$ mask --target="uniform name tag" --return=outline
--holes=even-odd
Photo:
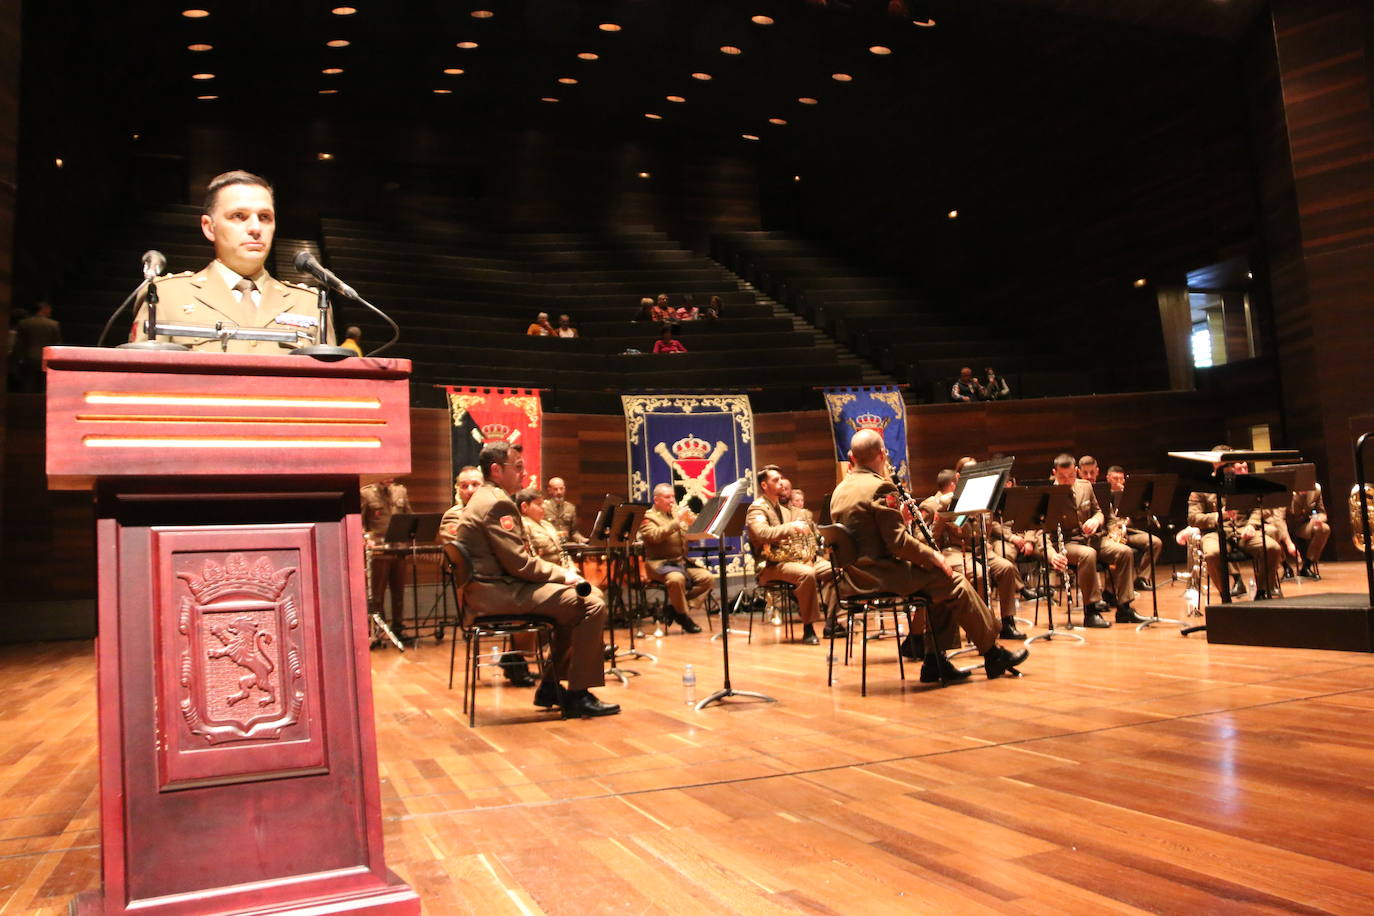
[[[287,325],[302,328],[311,328],[318,325],[318,318],[310,316],[284,312],[280,314],[274,319],[274,323]]]

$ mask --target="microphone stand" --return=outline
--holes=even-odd
[[[158,327],[157,314],[158,297],[155,276],[146,276],[145,280],[147,295],[146,301],[148,309],[146,323],[148,335],[147,340],[127,342],[119,345],[121,349],[144,350],[182,351],[190,350],[188,346],[170,341],[162,341],[155,339]],[[102,331],[102,342],[105,335]]]
[[[311,345],[294,349],[289,352],[293,355],[309,356],[329,363],[354,356],[354,352],[344,347],[322,343],[328,338],[330,310],[327,285],[322,284],[318,292],[318,305],[319,313],[316,337],[316,342]]]

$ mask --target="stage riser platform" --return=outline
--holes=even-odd
[[[1206,612],[1208,642],[1224,644],[1374,652],[1374,613],[1367,595],[1329,594],[1253,602],[1208,605]]]

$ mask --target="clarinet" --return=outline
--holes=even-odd
[[[912,516],[912,524],[921,534],[929,546],[938,551],[933,534],[925,521],[918,504],[905,490],[899,478],[895,475],[890,479],[897,489],[902,502],[910,509]]]

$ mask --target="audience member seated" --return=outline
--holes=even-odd
[[[687,353],[687,349],[681,342],[673,337],[674,327],[670,325],[664,325],[660,339],[655,342],[652,353]]]
[[[660,293],[652,309],[652,317],[654,321],[665,322],[672,322],[676,320],[677,310],[671,306],[668,294]]]
[[[554,330],[550,323],[549,316],[547,312],[539,312],[535,322],[529,325],[526,332],[528,336],[553,336]]]
[[[1010,388],[1004,377],[1000,376],[993,367],[985,367],[984,372],[984,378],[982,385],[987,400],[1001,400],[1010,397]]]
[[[345,338],[340,345],[344,348],[350,350],[357,356],[362,356],[363,352],[361,346],[361,329],[356,326],[351,326],[346,329],[346,334]]]
[[[636,322],[643,321],[650,321],[655,320],[654,313],[654,300],[649,297],[642,297],[634,318],[632,320]]]
[[[570,320],[570,316],[566,314],[559,315],[559,323],[555,331],[555,335],[562,338],[575,338],[579,336],[576,328],[571,326]]]
[[[697,320],[699,316],[699,310],[694,301],[694,297],[690,294],[683,295],[683,303],[676,311],[676,321],[688,321]]]
[[[721,297],[717,295],[711,296],[705,309],[704,316],[707,320],[715,320],[720,318],[722,313],[722,302]]]
[[[982,401],[987,399],[987,393],[978,379],[974,376],[971,368],[965,367],[960,370],[960,374],[951,387],[950,394],[951,401],[958,402],[965,402]]]

